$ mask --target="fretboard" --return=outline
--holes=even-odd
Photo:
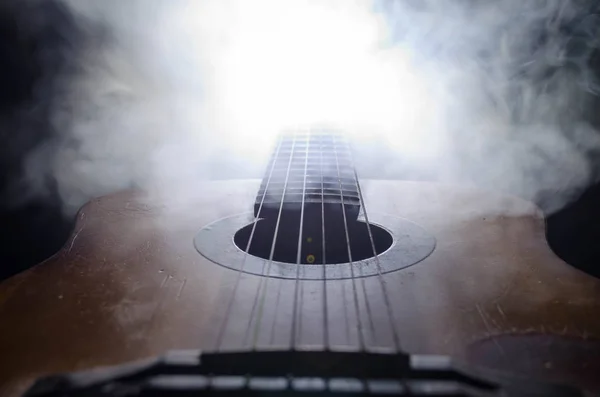
[[[356,176],[348,141],[341,134],[307,131],[298,132],[282,134],[279,138],[265,172],[254,206],[254,215],[263,218],[268,218],[279,212],[280,208],[294,210],[302,207],[323,206],[328,207],[344,205],[348,215],[355,219],[361,206]]]

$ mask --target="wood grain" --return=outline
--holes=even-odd
[[[34,377],[44,373],[68,371],[132,360],[163,353],[167,349],[196,348],[213,349],[238,274],[205,259],[195,251],[192,241],[199,228],[219,218],[250,210],[260,181],[223,181],[204,184],[201,197],[183,204],[151,201],[134,192],[126,192],[93,200],[81,210],[71,238],[59,253],[41,264],[0,284],[0,395],[17,395]],[[557,351],[518,369],[522,374],[577,383],[593,389],[595,380],[559,367],[574,360],[596,366],[599,358],[596,341],[600,339],[600,281],[565,264],[550,251],[544,237],[544,220],[536,206],[520,199],[470,188],[422,183],[383,181],[364,181],[363,190],[368,211],[402,216],[424,227],[437,238],[437,248],[426,260],[416,265],[384,276],[402,349],[412,353],[448,354],[492,367],[509,369],[520,343],[532,347],[532,356],[538,351]],[[301,281],[298,286],[299,302],[296,335],[298,345],[358,345],[362,339],[367,347],[394,347],[392,333],[378,276],[359,280]],[[290,343],[295,281],[242,275],[223,339],[224,349],[246,348],[252,345],[287,347]],[[566,349],[579,356],[564,361],[565,349],[545,349],[565,341],[575,341],[591,348]],[[260,320],[251,316],[259,287],[265,294]],[[327,336],[323,306],[325,293],[327,297]],[[520,337],[519,342],[506,342],[507,334]]]

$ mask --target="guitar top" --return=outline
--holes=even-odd
[[[255,196],[266,191],[265,180],[203,182],[200,196],[185,202],[151,200],[140,193],[129,191],[95,199],[81,209],[71,237],[58,253],[41,264],[0,284],[0,386],[1,395],[19,395],[39,375],[115,364],[161,354],[172,349],[228,350],[350,347],[367,350],[390,349],[419,354],[446,354],[481,367],[512,371],[528,377],[562,382],[597,390],[600,364],[600,281],[565,264],[551,252],[544,238],[544,220],[538,208],[525,200],[471,188],[427,183],[367,180],[355,191],[338,189],[343,209],[335,222],[344,222],[347,235],[361,243],[338,252],[334,242],[330,248],[310,243],[335,239],[306,222],[299,231],[288,230],[285,221],[270,223]],[[271,213],[282,218],[299,210],[306,220],[309,212],[306,177],[301,196],[290,196],[285,186],[280,194],[282,210]],[[285,249],[248,247],[251,233],[261,236],[274,230],[284,244],[303,242],[292,256]],[[360,226],[347,226],[365,221],[365,207],[371,226],[362,241]],[[374,259],[365,254],[364,245],[378,251]],[[323,224],[326,192],[320,191]],[[247,235],[235,233],[248,224]],[[342,195],[358,198],[348,204]],[[334,195],[326,197],[333,205],[337,199]],[[301,207],[292,205],[300,197]]]

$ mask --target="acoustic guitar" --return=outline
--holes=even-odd
[[[283,390],[354,390],[357,395],[377,393],[377,382],[397,375],[396,395],[558,395],[550,391],[502,394],[500,385],[472,374],[489,373],[515,376],[524,381],[559,383],[582,390],[600,390],[600,281],[573,268],[556,257],[545,242],[544,217],[534,204],[519,198],[471,188],[430,183],[358,179],[349,142],[339,133],[315,130],[284,133],[277,140],[262,180],[199,181],[202,193],[192,205],[151,199],[141,192],[128,191],[94,199],[80,210],[72,235],[61,250],[42,264],[0,283],[0,395],[19,396],[43,375],[83,370],[160,356],[173,349],[194,349],[182,355],[109,371],[46,379],[28,391],[28,395],[105,395],[132,380],[138,387],[121,390],[121,395],[133,395],[143,389],[134,373],[170,375],[184,369],[187,377],[171,393],[186,388],[218,391],[225,378],[243,377],[238,386],[225,382],[230,395],[272,395],[274,383],[261,386],[260,379],[271,376],[280,380]],[[167,378],[154,378],[143,387],[172,387]],[[114,376],[121,379],[93,394],[90,388]],[[449,367],[437,355],[449,356],[458,367]],[[358,378],[357,382],[334,383],[332,378]],[[75,394],[76,387],[88,387],[87,394]],[[473,368],[469,376],[457,368]],[[326,382],[317,382],[321,372]]]

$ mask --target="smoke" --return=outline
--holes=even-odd
[[[433,87],[440,112],[432,116],[440,119],[439,128],[433,135],[445,141],[433,167],[446,173],[435,172],[437,177],[460,182],[471,181],[479,185],[520,195],[537,202],[548,212],[556,211],[597,178],[597,165],[591,161],[600,146],[600,138],[589,120],[595,111],[593,99],[597,86],[590,61],[598,44],[598,21],[587,1],[486,1],[421,2],[416,6],[408,6],[409,2],[391,2],[387,4],[396,42],[408,47],[416,54],[423,76]]]
[[[61,80],[61,95],[53,101],[51,122],[58,135],[52,142],[37,147],[26,160],[26,179],[34,192],[43,192],[49,178],[55,182],[67,214],[93,197],[133,186],[172,197],[192,197],[200,192],[195,181],[227,176],[259,176],[276,133],[283,129],[330,124],[351,134],[363,149],[364,176],[412,178],[423,174],[434,180],[471,183],[515,194],[537,201],[549,212],[561,207],[597,178],[598,170],[593,158],[600,147],[600,138],[590,121],[597,87],[590,63],[598,42],[597,22],[586,2],[573,0],[489,1],[368,1],[189,0],[64,0],[87,40],[77,57],[77,71]],[[374,142],[384,142],[385,150],[372,156],[365,154]]]

